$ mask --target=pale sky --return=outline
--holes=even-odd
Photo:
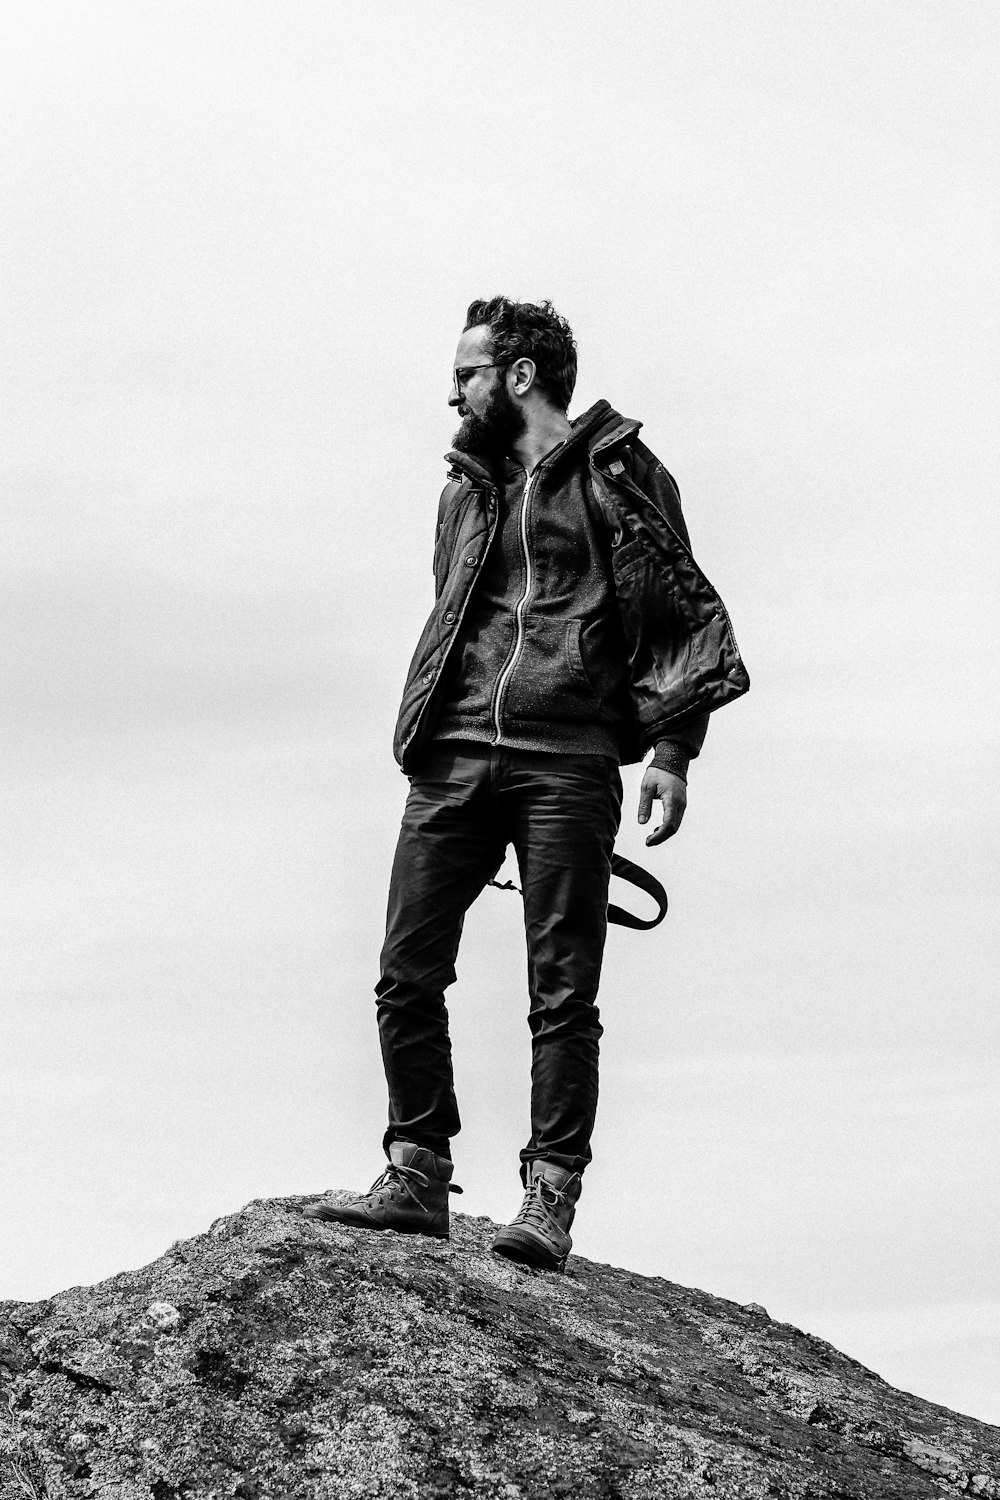
[[[466,303],[494,292],[553,300],[577,330],[582,373],[571,415],[603,396],[630,417],[678,479],[698,559],[728,604],[754,687],[713,721],[678,838],[647,852],[633,820],[639,773],[628,772],[621,849],[654,867],[672,897],[668,921],[652,935],[613,931],[604,968],[603,1103],[574,1235],[578,1253],[768,1308],[922,1396],[1000,1423],[996,889],[997,601],[996,148],[1000,11],[984,3],[632,3],[586,0],[402,3],[31,3],[5,6],[0,51],[0,157],[3,173],[3,843],[11,919],[4,961],[0,1298],[33,1299],[140,1264],[253,1197],[367,1186],[380,1169],[385,1103],[373,1005],[388,872],[405,789],[389,743],[406,664],[431,600],[430,545],[454,418],[445,401]],[[518,899],[488,891],[470,914],[451,1005],[463,1130],[454,1147],[462,1210],[506,1220],[521,1201],[516,1158],[527,1132],[527,1007]]]

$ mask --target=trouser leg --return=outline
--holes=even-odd
[[[381,976],[376,989],[380,1038],[389,1096],[389,1119],[384,1148],[396,1139],[410,1141],[447,1157],[450,1140],[460,1130],[444,991],[455,980],[455,964],[465,913],[503,860],[504,840],[490,793],[490,751],[444,746],[431,752],[411,780],[390,881],[386,937],[381,959]]]
[[[612,852],[621,812],[621,781],[616,766],[599,756],[540,756],[518,797],[513,833],[524,893],[532,1046],[531,1095],[531,1138],[521,1154],[523,1176],[531,1160],[543,1159],[580,1173],[591,1160],[590,1142],[597,1108],[599,1042],[602,1031],[596,1002],[607,927],[607,906]]]

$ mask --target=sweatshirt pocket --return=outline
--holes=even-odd
[[[564,722],[586,720],[591,722],[600,717],[606,690],[604,680],[608,675],[598,653],[593,651],[592,630],[578,619],[552,621],[530,616],[525,624],[521,647],[510,677],[503,710],[516,719]],[[612,690],[617,683],[608,683]]]
[[[572,678],[595,702],[599,695],[585,664],[583,652],[583,621],[575,619],[567,622],[565,640],[567,659]]]

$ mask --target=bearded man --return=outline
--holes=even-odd
[[[703,745],[709,713],[750,686],[722,602],[693,560],[675,483],[638,436],[639,426],[600,401],[572,423],[566,414],[577,374],[576,344],[568,323],[551,307],[496,298],[472,302],[458,346],[449,403],[461,416],[439,509],[434,560],[436,602],[410,665],[397,726],[394,752],[410,783],[390,885],[386,935],[376,996],[389,1103],[385,1169],[367,1195],[346,1204],[325,1198],[306,1210],[312,1217],[376,1229],[448,1236],[452,1140],[459,1129],[444,992],[453,979],[464,915],[514,846],[523,889],[532,1051],[530,1136],[520,1156],[524,1199],[519,1213],[493,1240],[494,1250],[517,1261],[562,1270],[596,1118],[600,1024],[596,1002],[607,926],[609,876],[622,795],[619,767],[653,752],[641,782],[637,820],[645,825],[657,801],[661,818],[645,843],[658,846],[675,833],[685,812],[687,767]]]

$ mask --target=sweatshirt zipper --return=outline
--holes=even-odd
[[[499,743],[502,737],[501,716],[502,699],[522,650],[524,638],[524,616],[533,581],[532,565],[528,541],[528,511],[533,474],[528,474],[524,485],[519,526],[519,533],[525,566],[525,584],[523,592],[515,608],[515,640],[511,656],[498,678],[493,700],[493,726],[495,733],[494,743]]]

